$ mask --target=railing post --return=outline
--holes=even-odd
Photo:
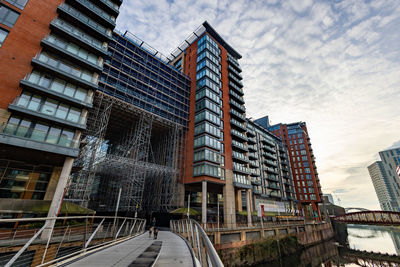
[[[197,241],[198,254],[198,258],[202,266],[202,257],[201,253],[202,255],[200,248],[200,242],[199,235],[198,226],[199,225],[195,224],[196,237]]]
[[[17,254],[13,256],[10,260],[5,266],[6,267],[10,267],[18,258],[26,249],[42,232],[47,226],[49,223],[49,221],[46,221],[42,228],[22,247],[17,253]]]
[[[117,232],[114,239],[117,239],[118,236],[126,221],[126,220],[125,218],[121,226]]]
[[[129,235],[131,235],[133,230],[134,230],[135,225],[136,225],[137,220],[135,217],[133,225],[130,231]]]
[[[103,219],[92,234],[89,238],[84,247],[86,249],[95,235],[102,225],[105,219],[104,217]]]

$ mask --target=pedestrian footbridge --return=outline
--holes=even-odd
[[[167,266],[165,267],[185,266],[189,267],[196,266],[190,249],[186,242],[179,236],[169,231],[160,231],[157,239],[149,238],[148,232],[124,242],[109,247],[82,257],[78,257],[75,259],[70,259],[68,264],[66,266],[76,267],[89,266],[103,267],[114,266],[118,267],[135,266],[139,267],[144,266]]]
[[[77,216],[75,217],[29,218],[13,219],[0,219],[0,266],[10,267],[29,266],[75,266],[80,267],[133,266],[137,267],[152,266],[214,266],[221,267],[223,264],[203,228],[195,220],[179,220],[170,222],[170,228],[159,232],[156,240],[145,230],[146,220],[137,218],[118,217]]]

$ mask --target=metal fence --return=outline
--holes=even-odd
[[[79,216],[73,217],[33,218],[9,219],[0,219],[0,266],[47,266],[77,258],[86,254],[129,239],[143,233],[147,220],[136,218],[123,217]]]
[[[170,220],[170,227],[171,231],[177,234],[186,239],[191,247],[195,257],[197,261],[198,266],[202,266],[205,267],[209,266],[216,267],[222,267],[224,266],[215,249],[208,236],[199,223],[194,220],[190,219],[185,219],[181,220]]]

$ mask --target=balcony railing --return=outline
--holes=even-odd
[[[234,129],[231,129],[231,132],[232,136],[236,137],[244,141],[247,141],[248,139],[246,135]]]
[[[102,54],[106,54],[108,49],[108,47],[107,43],[100,42],[100,41],[87,34],[78,28],[61,19],[56,19],[51,22],[52,26],[57,28],[60,29],[81,42],[81,43],[85,44],[98,52],[101,52]]]
[[[228,77],[234,82],[241,88],[243,87],[243,83],[237,78],[232,74],[230,73],[228,73]]]
[[[36,79],[32,78],[32,74],[27,74],[23,80],[21,80],[21,85],[49,94],[58,98],[64,99],[70,102],[78,104],[87,107],[92,107],[93,99],[93,95],[89,96],[87,93],[86,96],[79,97],[71,96],[69,90],[67,95],[67,90],[60,90],[59,84],[52,80],[48,82],[41,82],[40,79]]]
[[[245,116],[244,116],[239,112],[233,109],[230,109],[230,113],[236,117],[236,118],[242,120],[240,121],[245,122],[246,120]]]
[[[239,160],[246,162],[248,162],[249,161],[248,156],[247,158],[244,154],[233,151],[232,153],[232,157]]]
[[[32,105],[24,98],[16,97],[13,102],[9,107],[13,109],[24,113],[33,115],[37,117],[42,118],[53,121],[63,124],[83,129],[87,128],[86,127],[87,116],[81,116],[83,115],[77,116],[70,115],[70,111],[63,111],[63,117],[59,116],[57,108],[48,109],[45,104]]]
[[[229,90],[229,94],[239,102],[241,103],[239,104],[244,104],[245,102],[244,103],[244,98],[238,94],[233,91],[234,90]]]
[[[244,95],[244,93],[242,89],[231,81],[229,81],[229,87],[233,89],[241,95]]]
[[[79,154],[79,140],[70,139],[65,135],[60,132],[59,134],[48,134],[44,136],[43,131],[34,128],[17,125],[10,123],[3,123],[0,127],[0,143],[4,143],[8,145],[16,146],[54,153],[73,157],[77,157]]]
[[[244,113],[246,112],[246,108],[242,105],[232,99],[230,99],[229,103],[230,103],[232,107],[234,107],[238,109]]]
[[[97,6],[95,5],[91,2],[87,0],[76,0],[76,2],[77,2],[84,6],[89,10],[90,10],[100,18],[101,18],[109,25],[107,26],[115,27],[116,18],[113,16],[105,12]]]
[[[47,46],[47,47],[55,49],[66,55],[79,64],[84,64],[84,66],[93,71],[101,72],[103,68],[103,61],[100,61],[98,57],[92,54],[87,51],[78,50],[74,49],[70,49],[71,43],[61,41],[60,39],[56,39],[53,35],[48,35],[42,39],[42,44]]]
[[[231,124],[238,127],[243,130],[246,130],[246,128],[245,124],[243,124],[236,120],[232,118],[231,117],[230,123],[231,121]]]
[[[234,146],[242,150],[243,151],[248,151],[248,150],[247,146],[242,143],[238,142],[239,141],[232,140],[232,146]]]
[[[33,60],[33,63],[40,62],[47,68],[51,70],[55,70],[61,74],[66,74],[67,77],[73,78],[80,83],[85,85],[89,85],[93,88],[97,89],[98,82],[98,78],[95,77],[93,73],[88,73],[90,72],[80,70],[69,64],[54,58],[48,56],[44,53],[36,55]]]
[[[92,29],[99,34],[109,40],[113,39],[112,38],[112,31],[102,26],[79,11],[69,5],[64,3],[59,6],[58,9],[66,13],[73,18],[79,21],[84,25]]]

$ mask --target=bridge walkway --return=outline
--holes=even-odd
[[[192,255],[185,241],[177,235],[169,231],[160,231],[156,240],[153,239],[153,237],[149,238],[148,232],[124,242],[94,253],[79,259],[66,265],[72,267],[87,267],[91,266],[102,267],[116,266],[120,267],[133,266],[141,267],[142,266],[152,266],[152,262],[156,261],[154,266],[159,267],[164,266],[168,267],[177,266],[194,266],[193,263]]]

